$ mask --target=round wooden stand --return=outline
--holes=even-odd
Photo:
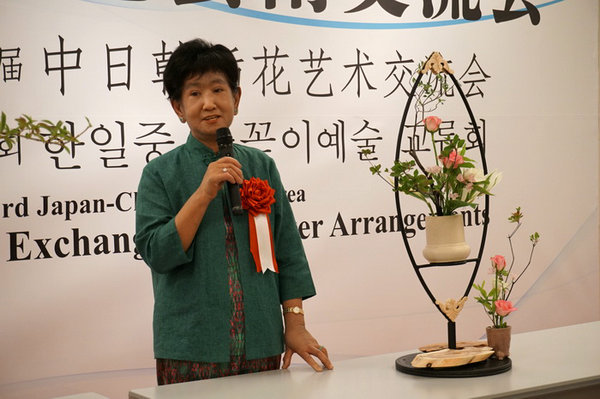
[[[398,371],[408,374],[427,377],[448,378],[461,378],[486,376],[500,374],[510,370],[512,366],[511,358],[505,358],[501,360],[491,357],[486,360],[481,362],[468,364],[456,367],[438,368],[416,368],[411,365],[412,360],[419,353],[412,354],[403,356],[397,359],[395,363]]]

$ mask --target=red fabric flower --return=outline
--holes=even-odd
[[[263,213],[264,214],[271,214],[271,205],[276,202],[274,196],[275,190],[270,187],[268,181],[253,177],[248,180],[244,180],[242,187],[240,189],[240,195],[243,208],[247,210],[253,216]]]

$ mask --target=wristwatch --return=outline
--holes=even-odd
[[[295,307],[289,307],[283,308],[283,312],[284,314],[289,313],[300,314],[304,315],[304,312],[302,308],[298,306],[293,306]]]

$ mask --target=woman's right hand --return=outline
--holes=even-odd
[[[243,182],[242,165],[235,158],[229,157],[223,157],[209,164],[203,179],[198,189],[199,194],[203,194],[211,200],[215,198],[225,182],[228,182],[234,184],[242,184]]]

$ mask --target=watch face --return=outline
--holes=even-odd
[[[303,314],[303,309],[297,306],[293,306],[295,307],[290,307],[285,309],[284,312],[285,313]]]

